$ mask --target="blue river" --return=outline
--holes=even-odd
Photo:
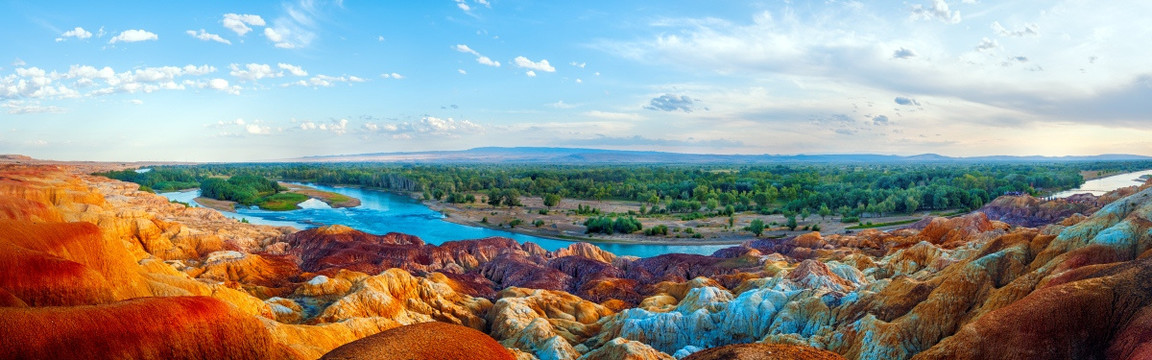
[[[338,193],[360,199],[361,206],[349,208],[332,208],[316,200],[309,200],[302,204],[303,209],[288,211],[269,211],[239,207],[235,213],[221,212],[228,217],[247,220],[252,223],[279,226],[289,226],[299,229],[338,224],[373,234],[397,232],[415,235],[430,244],[440,244],[452,240],[474,239],[497,236],[511,238],[521,243],[532,242],[548,250],[555,250],[569,246],[573,242],[514,233],[506,231],[456,224],[446,221],[441,213],[432,210],[418,201],[405,196],[383,191],[352,187],[335,187],[307,184],[318,189]],[[708,254],[733,245],[668,245],[593,243],[599,247],[614,254],[647,257],[670,253]],[[196,207],[193,199],[199,196],[199,190],[192,191],[161,193],[167,198],[188,203]]]

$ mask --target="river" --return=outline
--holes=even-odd
[[[443,215],[408,197],[384,191],[352,187],[335,187],[307,184],[320,190],[334,192],[360,199],[361,206],[349,208],[332,208],[319,201],[308,201],[303,209],[288,211],[272,211],[244,208],[237,208],[236,212],[220,212],[226,216],[237,219],[246,219],[251,223],[278,226],[288,226],[300,229],[336,224],[344,225],[362,231],[375,234],[398,232],[418,236],[428,244],[440,244],[448,241],[499,236],[513,239],[520,243],[533,242],[548,250],[555,250],[569,246],[573,242],[520,234],[499,230],[456,224],[443,220]],[[683,253],[709,255],[717,250],[733,245],[659,245],[637,244],[593,243],[599,247],[614,254],[647,257],[670,253]],[[197,206],[193,199],[199,196],[199,190],[192,191],[160,193],[165,197]]]
[[[1146,175],[1152,176],[1152,170],[1145,170],[1136,172],[1126,173],[1104,177],[1087,181],[1079,187],[1075,189],[1063,191],[1052,195],[1057,198],[1065,198],[1076,194],[1089,193],[1099,196],[1111,191],[1124,187],[1143,184],[1143,180],[1139,178]]]

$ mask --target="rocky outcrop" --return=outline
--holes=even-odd
[[[675,358],[667,354],[660,352],[641,342],[628,340],[621,338],[616,338],[606,343],[605,345],[587,353],[579,358],[579,360],[674,360]]]
[[[236,311],[225,303],[208,297],[175,297],[171,298],[141,298],[100,305],[16,308],[0,307],[0,347],[0,358],[65,359],[73,358],[98,359],[153,358],[174,359],[192,359],[215,358],[249,359],[292,358],[297,354],[275,342],[264,327],[254,318]]]
[[[713,348],[697,352],[682,359],[687,360],[833,360],[844,359],[839,354],[804,346],[777,344],[739,344]]]
[[[430,322],[398,327],[341,346],[324,355],[321,359],[334,360],[433,360],[446,359],[509,360],[515,359],[512,353],[484,334],[474,329],[466,327],[435,322]]]
[[[352,285],[351,292],[325,308],[314,320],[321,323],[341,321],[356,318],[369,318],[378,317],[390,319],[404,325],[433,321],[437,321],[458,324],[478,329],[485,329],[485,320],[477,314],[482,314],[492,305],[487,299],[470,297],[458,294],[448,285],[431,281],[425,278],[414,277],[404,270],[398,269],[390,269],[378,275],[367,277]]]
[[[491,329],[491,335],[509,348],[516,348],[532,354],[541,359],[575,359],[581,355],[574,347],[599,331],[598,320],[613,313],[610,309],[563,292],[537,289],[510,288],[503,291],[498,295],[499,299],[488,313],[488,319]]]
[[[98,227],[88,223],[34,223],[26,221],[0,220],[0,267],[7,270],[0,272],[0,287],[31,306],[64,306],[107,303],[130,298],[151,295],[134,259],[120,244],[110,243],[104,240]]]
[[[1100,207],[1096,197],[1089,194],[1085,194],[1065,199],[1057,199],[1046,201],[1027,195],[1017,196],[1002,196],[988,203],[977,211],[983,213],[991,220],[1000,221],[1014,226],[1037,227],[1055,223],[1075,214],[1090,215]]]

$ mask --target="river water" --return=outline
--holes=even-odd
[[[1143,184],[1144,181],[1139,178],[1146,175],[1152,176],[1152,170],[1145,170],[1136,172],[1126,173],[1095,179],[1087,181],[1082,185],[1076,189],[1068,190],[1053,194],[1053,197],[1060,198],[1068,197],[1076,194],[1089,193],[1098,196],[1117,189],[1130,186]]]
[[[338,193],[360,199],[362,205],[351,208],[332,208],[319,201],[307,201],[303,209],[288,211],[271,211],[243,208],[237,208],[236,212],[220,212],[226,216],[237,219],[247,219],[250,223],[279,226],[289,226],[299,229],[338,224],[373,234],[383,234],[389,232],[398,232],[418,236],[428,244],[440,244],[452,240],[475,239],[495,236],[511,238],[521,243],[533,242],[548,250],[555,250],[569,246],[573,242],[520,234],[499,230],[456,224],[443,220],[443,215],[406,196],[377,190],[351,187],[333,187],[307,184],[318,189]],[[647,257],[670,253],[708,254],[731,245],[657,245],[635,244],[593,243],[599,247],[614,254]],[[161,193],[164,197],[198,206],[192,199],[199,197],[199,190],[193,191]]]

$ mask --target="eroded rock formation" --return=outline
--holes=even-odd
[[[96,358],[153,357],[299,358],[356,356],[396,346],[432,351],[411,356],[491,355],[495,358],[542,359],[647,359],[788,356],[795,358],[907,359],[978,358],[1088,358],[1137,359],[1152,356],[1152,236],[1152,188],[1127,188],[1105,195],[1046,201],[1028,197],[1003,197],[970,214],[951,218],[932,218],[905,229],[839,234],[810,233],[792,238],[755,240],[708,255],[669,254],[648,258],[619,257],[582,242],[553,252],[500,237],[431,245],[405,234],[373,235],[336,225],[302,231],[238,223],[213,211],[175,204],[124,183],[81,174],[68,167],[0,165],[0,278],[0,357]]]

